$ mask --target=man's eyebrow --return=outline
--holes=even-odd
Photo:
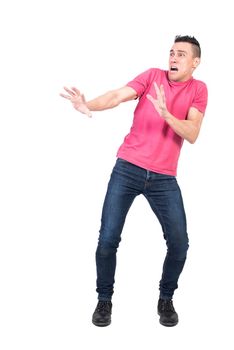
[[[176,50],[172,49],[171,48],[170,53],[175,52],[176,52],[176,51],[180,53],[184,53],[187,54],[187,51],[183,50]]]

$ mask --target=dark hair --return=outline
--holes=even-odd
[[[175,38],[174,43],[179,42],[187,42],[191,44],[193,49],[194,57],[201,57],[201,50],[200,45],[196,38],[194,36],[190,36],[186,35],[186,36],[177,35]]]

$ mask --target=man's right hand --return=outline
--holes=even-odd
[[[70,100],[74,108],[78,111],[82,113],[87,115],[88,117],[92,117],[92,116],[91,112],[87,106],[84,95],[80,93],[80,92],[77,88],[73,87],[70,89],[69,89],[66,87],[64,87],[64,90],[69,94],[66,94],[60,93],[60,96],[69,100]]]

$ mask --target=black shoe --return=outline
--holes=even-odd
[[[158,304],[158,313],[160,317],[160,321],[159,319],[160,324],[161,324],[168,327],[173,326],[175,326],[178,322],[178,315],[175,310],[171,299],[168,300],[164,299],[159,299]]]
[[[102,327],[110,325],[111,321],[111,315],[112,305],[111,301],[99,301],[95,310],[93,314],[92,321],[93,324],[97,326]]]

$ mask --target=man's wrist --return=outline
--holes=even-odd
[[[164,117],[165,120],[170,123],[170,121],[173,121],[173,116],[167,111]]]

